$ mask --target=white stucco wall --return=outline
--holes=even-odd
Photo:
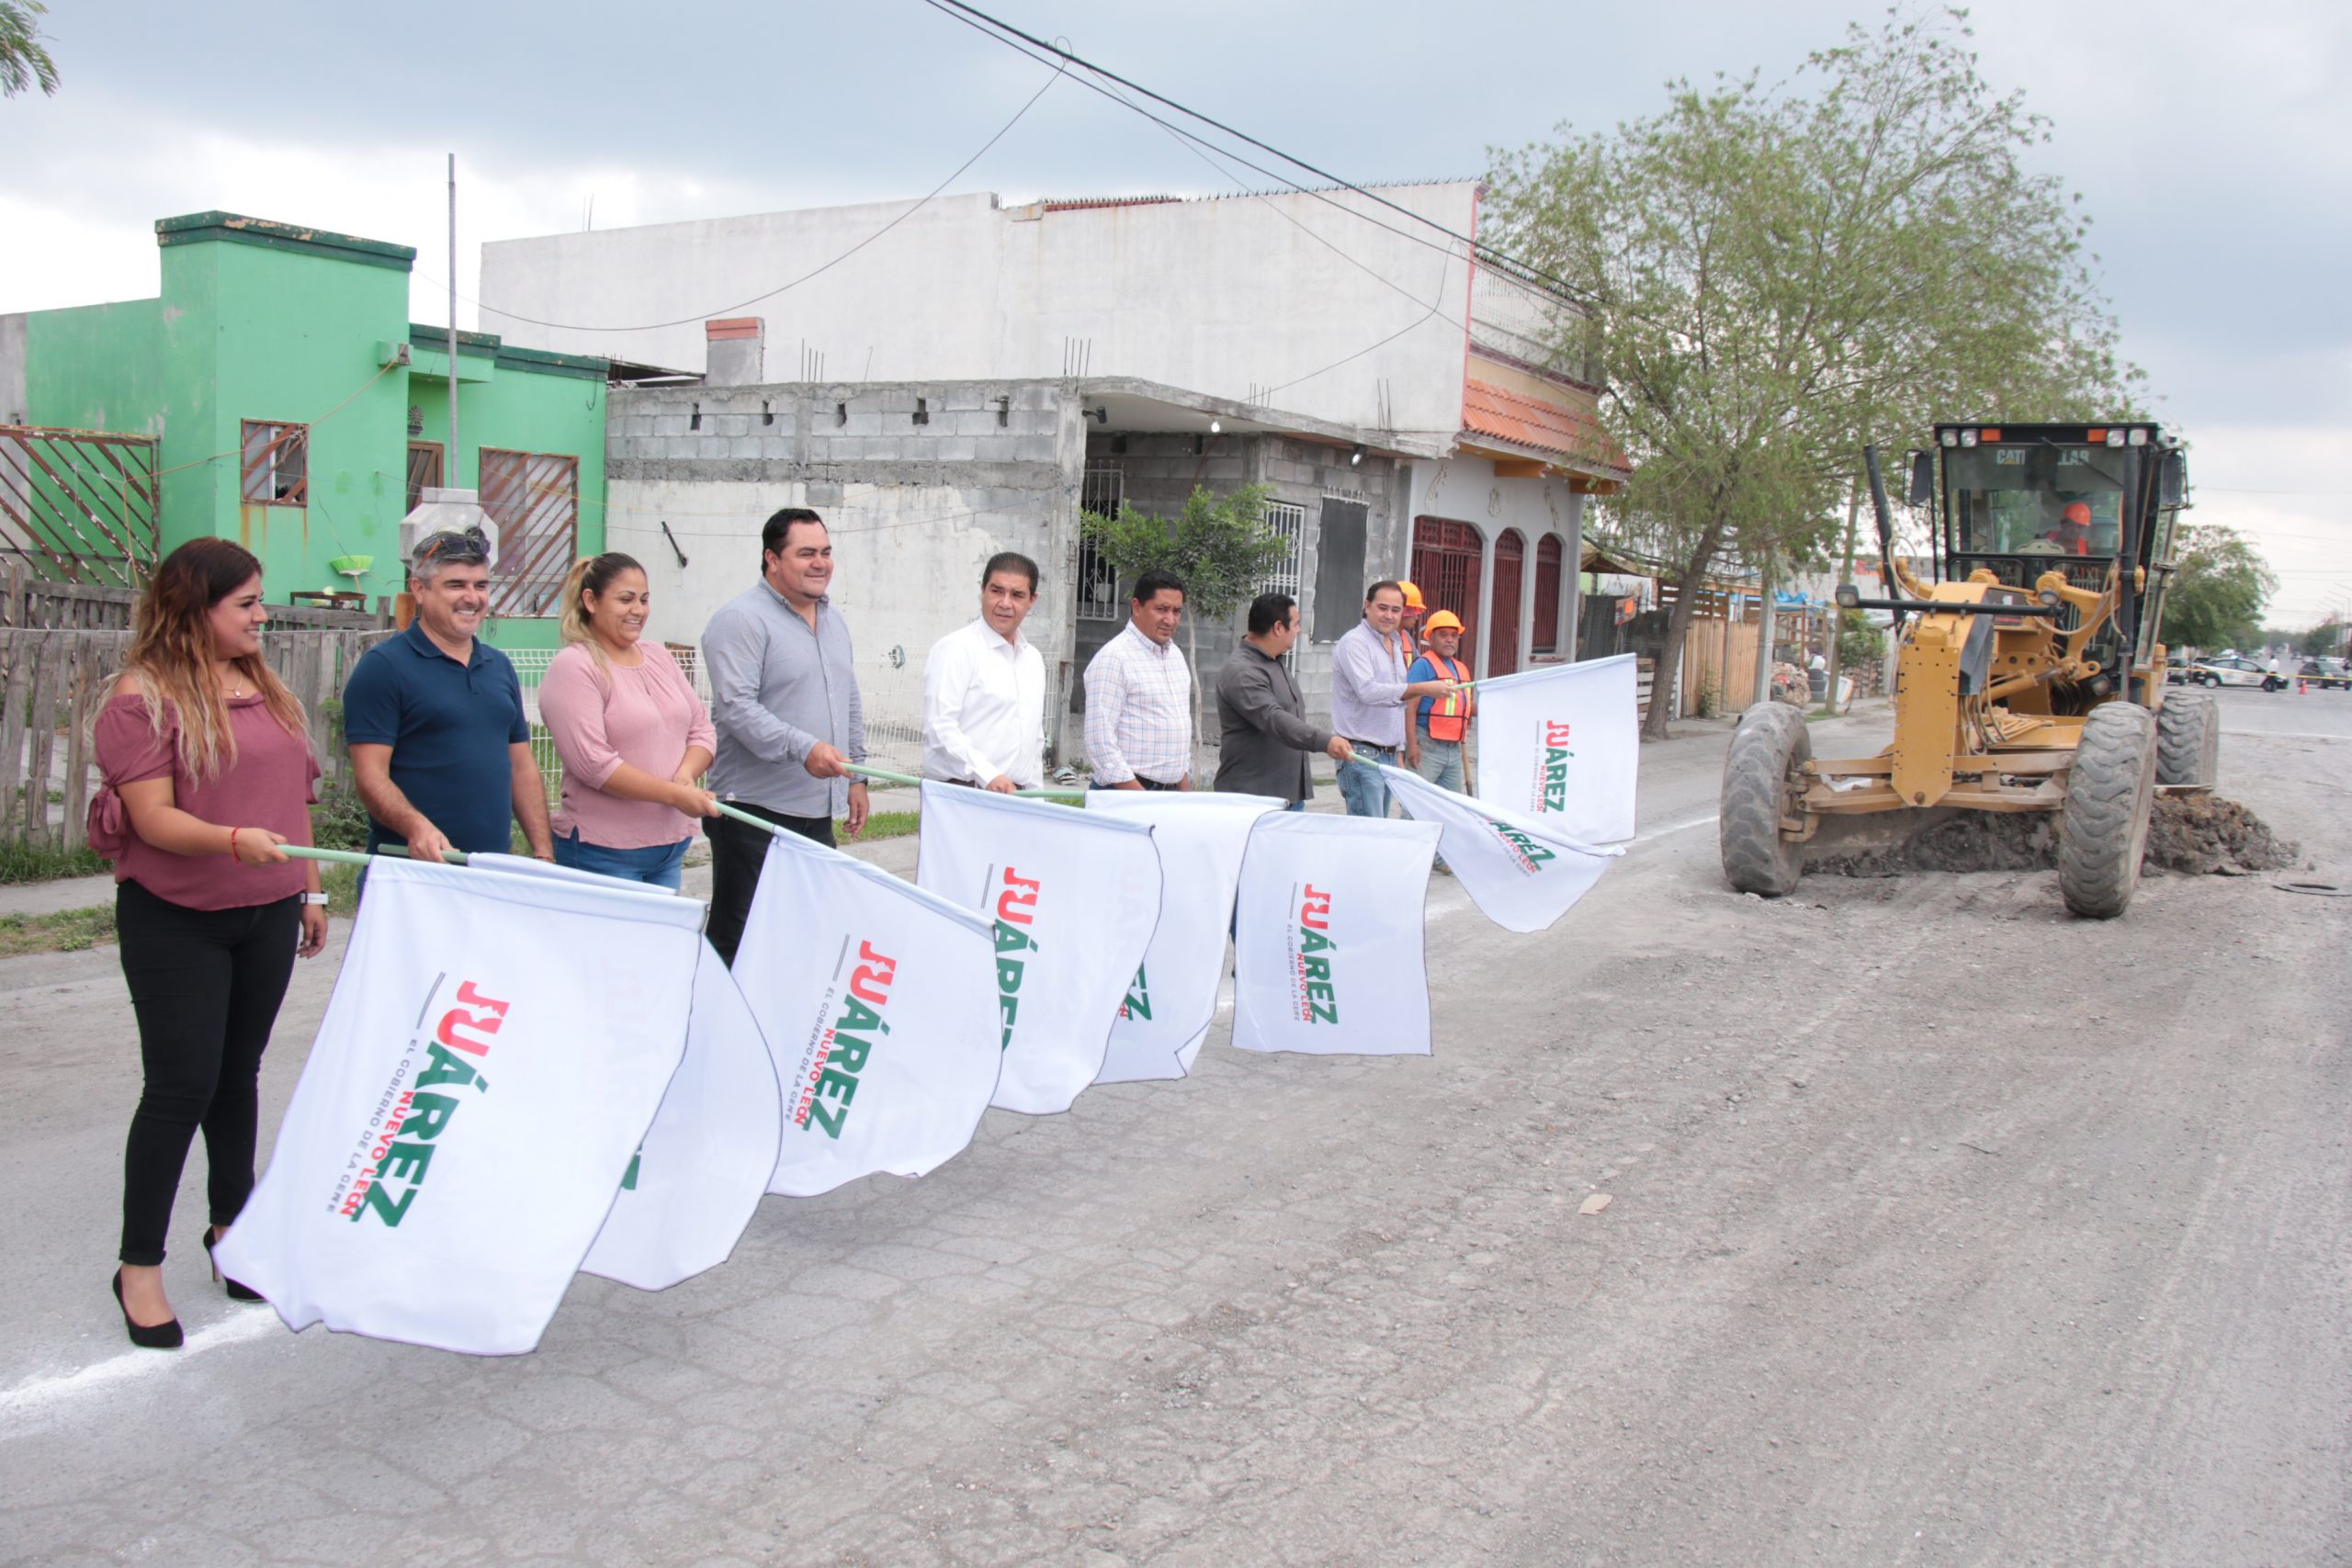
[[[1482,540],[1480,594],[1492,595],[1495,540],[1506,530],[1517,529],[1525,542],[1519,626],[1518,669],[1528,669],[1532,656],[1537,542],[1547,534],[1562,537],[1563,552],[1560,658],[1570,657],[1570,619],[1566,601],[1577,590],[1583,496],[1572,491],[1565,479],[1498,478],[1490,460],[1471,457],[1416,461],[1410,465],[1408,520],[1427,516],[1469,524],[1479,531]],[[1480,614],[1477,628],[1478,645],[1473,663],[1482,671],[1489,669],[1491,615]]]
[[[479,297],[492,306],[481,324],[515,343],[696,370],[705,365],[704,313],[764,318],[770,380],[977,379],[1087,375],[1136,377],[1238,400],[1256,395],[1278,408],[1397,435],[1399,446],[1437,455],[1458,431],[1471,269],[1437,232],[1348,191],[1059,210],[1001,207],[986,193],[932,201],[841,265],[771,299],[754,299],[851,249],[913,204],[875,204],[496,242],[484,246]],[[1383,187],[1384,197],[1464,235],[1476,220],[1474,183]],[[585,326],[623,326],[687,318],[680,326],[618,333],[532,326],[498,311]],[[822,368],[803,368],[803,350],[822,355]]]

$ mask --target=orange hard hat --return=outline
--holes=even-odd
[[[2091,512],[2086,503],[2078,502],[2066,504],[2062,513],[2063,520],[2067,524],[2087,526],[2091,524]]]
[[[1461,631],[1465,629],[1463,621],[1450,610],[1440,610],[1428,616],[1423,628],[1426,635],[1448,629]]]
[[[1400,580],[1398,585],[1404,595],[1406,610],[1409,613],[1420,613],[1426,608],[1422,594],[1415,583],[1408,580]]]

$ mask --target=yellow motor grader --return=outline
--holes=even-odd
[[[1892,611],[1895,640],[1894,744],[1871,757],[1815,759],[1804,714],[1782,703],[1758,704],[1744,715],[1729,748],[1721,793],[1720,845],[1724,874],[1735,888],[1773,897],[1794,890],[1809,850],[1862,836],[1842,831],[1876,814],[1909,814],[1919,827],[1957,811],[2059,813],[2057,864],[2064,902],[2078,917],[2120,916],[2134,894],[2155,789],[2211,789],[2218,761],[2219,718],[2210,699],[2165,693],[2166,649],[2158,638],[2177,513],[2187,503],[2185,454],[2154,423],[1936,425],[1933,448],[1909,455],[1909,502],[1936,507],[1935,581],[1926,580],[1897,557],[1878,452],[1864,451],[1888,598],[1838,590],[1841,607]]]

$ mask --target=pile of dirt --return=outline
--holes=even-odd
[[[1868,878],[1895,876],[1917,872],[1974,872],[2048,869],[2055,865],[2059,818],[2050,813],[1971,813],[1956,816],[1894,848],[1826,857],[1805,866],[1807,873]],[[2235,802],[2210,795],[2160,795],[2154,800],[2143,867],[2196,874],[2243,874],[2293,865],[2301,857],[2298,845],[2278,839],[2256,814]]]
[[[1807,873],[1866,878],[1889,877],[1918,872],[1972,872],[2045,869],[2055,864],[2057,822],[2054,814],[1967,812],[1946,820],[1895,847],[1826,857],[1805,866]]]
[[[2161,868],[2194,874],[2243,874],[2294,865],[2301,858],[2300,846],[2278,839],[2256,815],[2235,802],[2211,795],[2161,795],[2155,800],[2143,862],[2143,869]]]

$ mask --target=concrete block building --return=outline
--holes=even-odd
[[[1311,626],[1300,672],[1319,703],[1321,648],[1351,624],[1369,579],[1408,574],[1468,623],[1473,663],[1485,674],[1573,655],[1585,500],[1621,486],[1627,473],[1593,423],[1596,390],[1549,347],[1567,301],[1476,247],[1478,185],[1464,182],[1192,200],[1138,197],[1006,204],[988,194],[547,236],[485,245],[481,288],[486,317],[553,350],[707,369],[712,387],[616,394],[611,465],[615,540],[691,519],[706,547],[733,542],[747,582],[757,548],[743,543],[775,506],[805,500],[838,521],[837,536],[871,535],[843,570],[882,572],[897,602],[867,610],[910,659],[972,612],[968,576],[999,543],[1039,556],[1050,579],[1032,632],[1075,669],[1125,614],[1121,592],[1075,543],[1077,507],[1174,510],[1195,480],[1221,492],[1252,479],[1276,486],[1276,526],[1297,532],[1296,574]],[[707,594],[680,566],[683,622],[692,623]]]

